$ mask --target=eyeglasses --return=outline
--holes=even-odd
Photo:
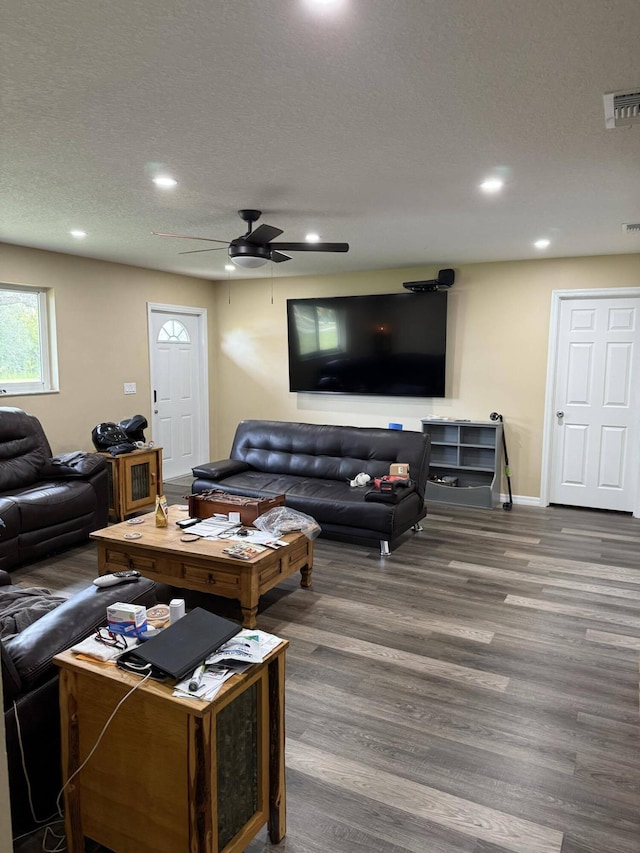
[[[126,638],[122,635],[108,630],[108,629],[102,628],[96,629],[95,640],[107,646],[123,649],[128,649]]]
[[[253,535],[253,530],[242,527],[238,529],[234,529],[218,534],[217,538],[221,540],[226,539],[232,539],[235,537],[249,537]]]

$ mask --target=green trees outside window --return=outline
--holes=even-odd
[[[0,289],[0,384],[33,382],[42,383],[42,372],[41,343],[38,293],[29,291]]]

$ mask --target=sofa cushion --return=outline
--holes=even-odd
[[[289,475],[267,474],[255,471],[248,471],[224,480],[219,486],[225,491],[235,494],[262,496],[284,494],[287,506],[310,515],[321,525],[342,525],[357,527],[378,533],[384,538],[391,537],[400,517],[408,519],[409,526],[414,523],[412,519],[422,511],[422,500],[415,491],[393,505],[387,504],[375,504],[365,501],[366,489],[352,488],[345,482]]]
[[[0,410],[0,493],[29,485],[38,481],[41,468],[51,456],[51,450],[38,420],[19,409],[5,407]]]
[[[36,483],[39,477],[39,472],[46,460],[46,456],[38,446],[34,446],[31,435],[13,441],[0,444],[0,491],[4,492]]]
[[[95,511],[96,507],[96,493],[91,484],[81,480],[42,482],[28,488],[15,491],[13,497],[20,511],[20,530],[22,534],[38,530],[74,519],[78,519]]]

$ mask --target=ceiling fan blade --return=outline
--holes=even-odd
[[[151,232],[154,236],[169,237],[184,239],[197,240],[213,242],[223,243],[228,246],[230,241],[224,241],[211,238],[198,237],[194,236],[173,234],[157,232]]]
[[[271,261],[276,263],[280,263],[291,259],[291,256],[282,253],[275,250],[271,252]]]
[[[226,248],[226,246],[215,247],[215,248],[199,250],[192,250],[188,251],[178,252],[179,255],[208,252],[214,251],[218,251],[222,250]]]
[[[258,245],[264,246],[271,242],[271,240],[283,233],[282,230],[266,224],[261,224],[257,229],[242,239],[246,242]]]
[[[347,252],[349,249],[349,243],[335,243],[323,242],[309,243],[311,242],[295,243],[280,242],[271,245],[273,249],[287,251],[300,251],[323,252]]]

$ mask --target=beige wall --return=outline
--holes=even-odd
[[[55,296],[60,392],[56,394],[3,397],[0,404],[22,408],[37,416],[42,422],[54,454],[76,449],[93,450],[91,431],[96,424],[105,421],[118,421],[139,413],[151,420],[151,399],[148,350],[147,302],[207,308],[210,361],[214,361],[216,335],[212,283],[203,280],[61,254],[0,244],[0,282],[51,287]],[[123,382],[136,382],[137,395],[124,396]],[[149,429],[145,437],[153,438]]]
[[[405,429],[421,429],[421,419],[430,415],[486,420],[493,410],[504,414],[514,495],[538,498],[540,491],[542,438],[551,296],[553,289],[640,287],[640,255],[632,255],[467,265],[456,269],[456,282],[449,292],[447,398],[438,400],[298,394],[288,392],[286,298],[403,291],[402,282],[433,278],[437,271],[430,267],[299,278],[268,279],[219,283],[215,289],[220,351],[212,372],[221,416],[212,449],[217,459],[228,455],[237,421],[247,417],[386,427],[390,421],[403,423]],[[415,299],[429,299],[428,295],[416,295]]]
[[[537,498],[540,490],[541,451],[551,293],[559,289],[640,287],[640,255],[476,264],[456,268],[457,280],[449,292],[447,398],[438,400],[298,394],[288,392],[286,298],[404,291],[402,281],[432,278],[438,270],[431,267],[385,270],[338,275],[275,279],[265,278],[213,283],[197,279],[14,246],[0,246],[0,281],[54,287],[56,302],[60,380],[60,394],[3,398],[2,402],[34,412],[42,421],[55,453],[76,449],[92,449],[90,435],[94,424],[142,413],[151,420],[146,307],[148,301],[208,308],[211,396],[210,400],[211,458],[224,458],[228,454],[238,420],[251,417],[384,427],[391,421],[403,423],[405,429],[420,429],[420,419],[431,415],[486,420],[492,410],[505,416],[514,494]],[[123,382],[137,382],[138,395],[124,397]]]

